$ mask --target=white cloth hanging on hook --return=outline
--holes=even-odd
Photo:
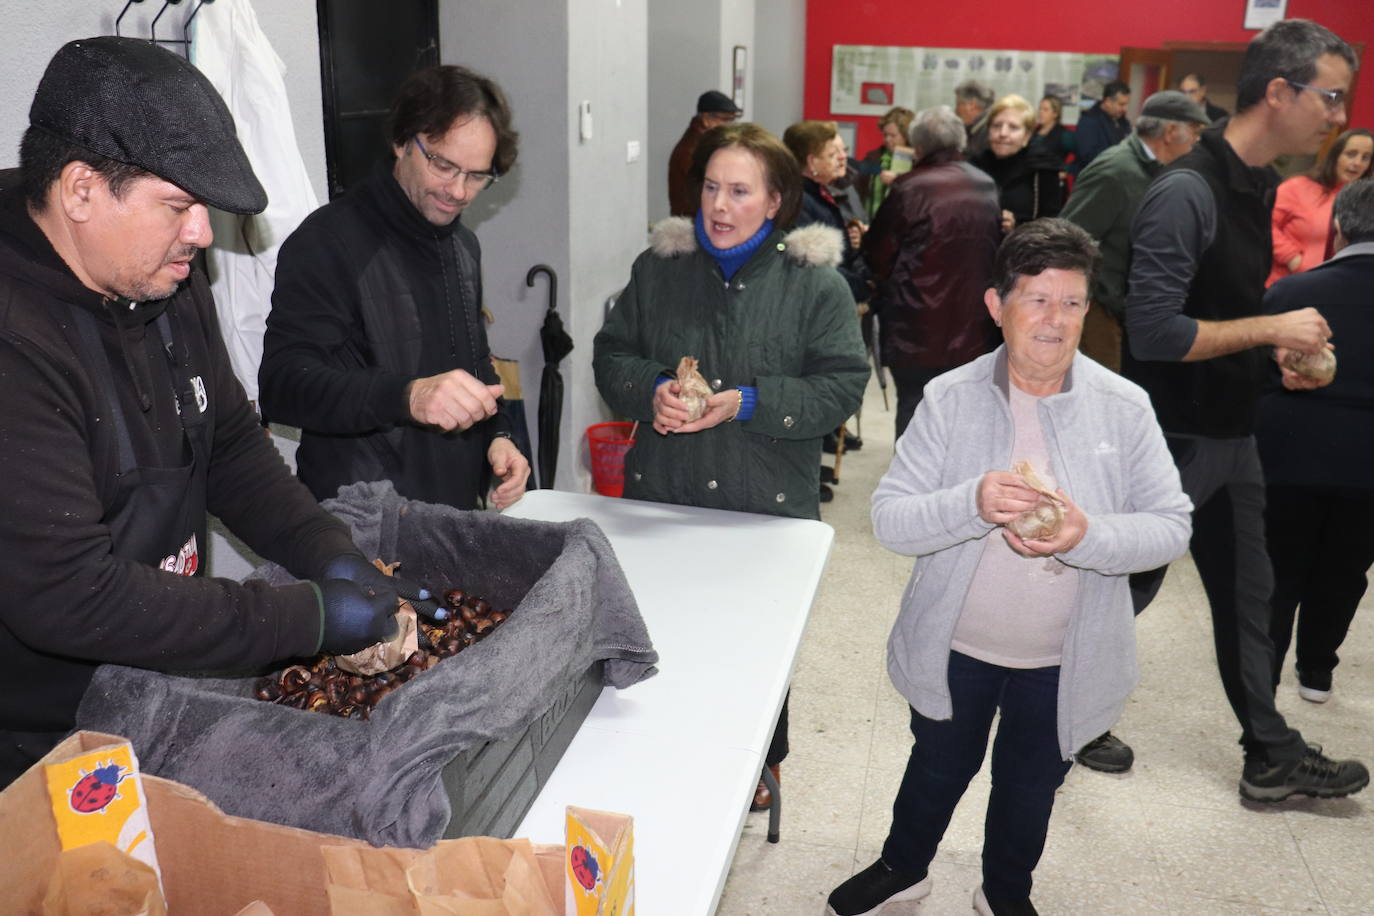
[[[286,67],[263,33],[250,0],[218,0],[194,18],[190,60],[206,75],[224,99],[236,123],[238,138],[270,200],[266,211],[256,216],[240,216],[211,210],[211,224],[216,239],[208,252],[212,285],[222,332],[234,371],[250,399],[256,403],[266,317],[269,311],[279,245],[319,204],[296,141],[284,78]]]

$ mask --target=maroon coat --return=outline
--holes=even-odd
[[[698,114],[693,119],[671,153],[668,165],[668,188],[671,215],[694,218],[699,206],[699,200],[695,198],[689,185],[689,174],[695,150],[702,136],[708,129],[704,123],[702,115]]]
[[[863,252],[877,288],[871,302],[879,314],[882,363],[893,368],[954,368],[994,349],[999,336],[982,300],[992,281],[994,255],[1001,240],[999,199],[996,184],[985,173],[963,161],[958,151],[944,150],[926,157],[893,183],[863,241]]]

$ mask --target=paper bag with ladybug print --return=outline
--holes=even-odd
[[[161,878],[136,757],[130,743],[123,743],[81,755],[60,763],[44,765],[49,798],[62,849],[67,850],[98,842],[107,842],[116,849],[147,865]]]
[[[635,912],[635,893],[633,847],[633,818],[626,815],[568,806],[566,821],[566,912],[578,916],[632,916]]]

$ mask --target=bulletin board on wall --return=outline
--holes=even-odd
[[[1093,53],[880,46],[834,45],[832,51],[830,111],[834,114],[880,116],[897,104],[916,110],[953,102],[953,88],[966,79],[976,79],[991,87],[997,97],[1016,92],[1035,105],[1044,95],[1054,95],[1063,102],[1063,124],[1076,124],[1078,113],[1100,98],[1103,85],[1118,75],[1118,55]]]

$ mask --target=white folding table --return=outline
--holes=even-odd
[[[549,521],[590,518],[604,530],[626,575],[660,658],[658,675],[623,691],[606,687],[514,835],[542,843],[562,843],[567,804],[633,815],[638,910],[644,913],[711,914],[716,908],[792,671],[800,639],[833,541],[833,530],[825,523],[536,489],[504,512],[510,516]]]

